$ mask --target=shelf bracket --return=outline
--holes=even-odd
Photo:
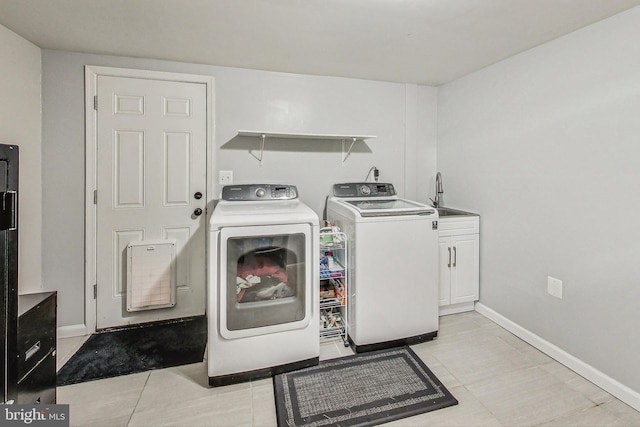
[[[259,152],[259,156],[254,155],[256,154],[251,153],[253,157],[254,157],[259,161],[259,165],[262,166],[264,150],[265,142],[266,138],[266,134],[262,133],[260,136]]]
[[[261,136],[260,147],[260,156],[259,160],[260,162],[260,166],[262,166],[263,157],[264,151],[264,147],[266,138],[266,134],[262,134]]]
[[[352,137],[351,143],[345,155],[345,151],[346,141],[344,138],[342,141],[342,151],[343,157],[342,162],[344,166],[344,164],[349,156],[350,156],[352,149],[357,140],[358,139],[354,137],[353,139]]]

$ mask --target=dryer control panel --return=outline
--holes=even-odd
[[[349,183],[335,184],[333,187],[333,195],[336,197],[386,197],[395,196],[396,194],[393,184],[387,183],[382,183],[363,182],[359,183]]]
[[[244,185],[232,185],[223,187],[221,199],[231,201],[253,201],[288,200],[297,199],[298,195],[296,186],[292,185],[254,184],[248,184]]]

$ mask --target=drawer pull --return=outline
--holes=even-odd
[[[38,341],[30,348],[26,351],[25,356],[25,361],[29,360],[32,357],[36,354],[37,354],[41,347],[41,343],[42,342]]]

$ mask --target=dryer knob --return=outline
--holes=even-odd
[[[371,192],[371,190],[369,186],[363,185],[360,189],[361,193],[364,195],[369,195]]]
[[[260,198],[264,197],[266,193],[266,191],[262,188],[258,188],[255,192],[256,196]]]

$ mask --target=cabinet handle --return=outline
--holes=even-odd
[[[451,266],[451,247],[448,247],[448,256],[449,254],[448,263],[448,268],[452,267]]]
[[[25,356],[25,361],[29,360],[32,357],[40,350],[41,346],[41,342],[39,341],[26,351]]]
[[[0,230],[17,230],[17,191],[8,191],[6,192],[2,192],[0,198],[0,212],[2,217],[0,220]]]
[[[453,267],[456,267],[457,261],[457,251],[455,245],[453,248],[454,258],[453,263]]]

